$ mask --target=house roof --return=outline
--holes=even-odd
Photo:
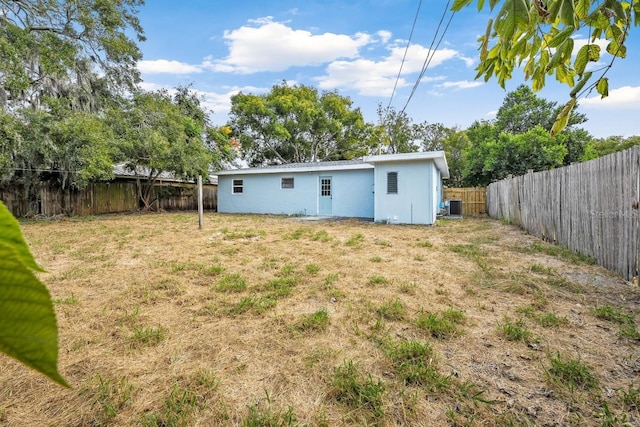
[[[361,159],[355,159],[353,160],[332,161],[320,162],[294,163],[249,168],[237,169],[222,171],[218,171],[216,175],[235,175],[254,174],[277,173],[310,172],[328,170],[348,170],[373,169],[373,165],[366,163]]]
[[[115,177],[122,178],[132,178],[138,176],[148,176],[148,169],[143,167],[139,167],[134,171],[127,168],[125,163],[120,163],[115,165],[114,164],[113,172]],[[194,180],[178,178],[171,173],[163,171],[159,174],[158,179],[159,181],[185,183],[195,183]],[[218,181],[217,175],[210,175],[207,177],[210,184],[217,185]]]
[[[277,165],[219,171],[218,170],[217,175],[238,175],[255,174],[278,173],[309,172],[331,170],[348,170],[373,169],[375,163],[390,162],[411,162],[429,160],[433,160],[444,179],[449,179],[449,171],[444,151],[431,151],[429,152],[390,154],[369,156],[359,159],[336,161],[299,163],[293,163]]]
[[[445,154],[445,151],[431,151],[427,152],[403,153],[395,154],[377,155],[364,157],[363,161],[371,164],[389,162],[411,162],[429,160],[433,160],[436,166],[440,172],[443,179],[448,179],[450,176]]]

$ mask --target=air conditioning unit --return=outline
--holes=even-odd
[[[447,215],[452,216],[462,216],[462,200],[456,199],[448,199],[445,204],[447,207]]]

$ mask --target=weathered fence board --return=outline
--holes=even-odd
[[[137,192],[135,182],[127,181],[115,181],[111,182],[89,184],[85,189],[78,191],[65,191],[60,188],[43,184],[31,194],[28,195],[17,189],[0,189],[0,198],[16,217],[29,217],[37,215],[49,216],[60,215],[94,215],[136,211],[139,207]],[[155,185],[152,199],[158,199],[153,206],[165,210],[197,210],[197,187],[192,184],[163,184]],[[207,210],[217,210],[217,185],[204,185],[203,190],[203,207]]]
[[[487,207],[489,216],[506,220],[523,228],[528,232],[539,237],[592,257],[601,265],[618,273],[628,280],[638,275],[640,267],[640,156],[640,147],[633,148],[590,161],[552,170],[528,174],[490,184],[487,190]]]
[[[444,188],[443,198],[446,200],[451,199],[457,199],[462,201],[462,215],[467,216],[482,215],[486,213],[486,187],[467,187],[463,188]]]

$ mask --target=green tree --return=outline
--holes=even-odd
[[[488,22],[485,34],[480,37],[480,61],[476,78],[482,77],[487,81],[495,75],[503,89],[506,81],[511,79],[514,69],[524,64],[525,78],[531,80],[534,92],[545,86],[547,75],[555,75],[556,79],[570,87],[569,99],[557,116],[551,130],[552,135],[559,132],[567,125],[578,98],[594,89],[603,97],[608,96],[609,81],[606,75],[616,59],[626,57],[627,50],[626,41],[632,26],[640,25],[640,0],[571,0],[490,0],[489,7],[493,9],[499,6],[496,17]],[[485,5],[485,0],[455,0],[451,10],[457,11],[475,2],[481,11]],[[574,54],[574,36],[580,33],[589,33],[589,41]],[[603,65],[597,65],[602,62],[601,48],[596,42],[601,39],[607,40],[606,52],[613,58]]]
[[[441,123],[429,124],[425,123],[415,126],[417,139],[420,141],[422,151],[444,151],[446,156],[450,177],[447,182],[447,185],[453,187],[461,187],[463,183],[462,177],[465,163],[465,154],[469,147],[470,141],[465,132],[457,128],[448,128]]]
[[[106,83],[112,91],[121,88],[132,88],[139,79],[136,63],[142,56],[132,36],[139,41],[144,40],[143,31],[136,16],[137,8],[143,4],[143,0],[78,0],[72,1],[0,0],[0,9],[2,13],[0,20],[0,107],[8,106],[14,108],[26,105],[39,106],[43,97],[63,97],[71,90],[80,96],[75,98],[88,102]],[[98,69],[104,78],[95,77]],[[75,82],[70,89],[69,82]]]
[[[419,148],[417,139],[421,126],[414,124],[412,119],[403,111],[398,112],[392,107],[383,108],[380,103],[377,110],[378,120],[378,125],[382,131],[381,135],[383,139],[380,142],[380,147],[385,153],[390,154],[417,152]]]
[[[305,85],[290,86],[284,83],[274,86],[269,94],[259,95],[239,93],[230,98],[232,103],[229,125],[233,130],[233,136],[238,139],[241,145],[244,159],[251,165],[274,164],[350,159],[367,153],[365,133],[365,124],[359,109],[353,109],[351,100],[334,92],[324,92],[319,95],[316,89]]]
[[[516,176],[525,174],[529,171],[540,171],[562,166],[567,151],[562,136],[553,137],[543,127],[536,127],[524,133],[514,135],[504,132],[498,134],[490,123],[476,123],[467,131],[467,135],[472,142],[472,146],[468,151],[465,158],[466,162],[463,177],[465,184],[473,186],[486,185],[494,181],[503,179],[510,175]]]
[[[582,158],[583,161],[589,160],[627,149],[640,144],[640,136],[632,136],[626,138],[622,136],[611,136],[607,138],[592,139],[587,146]]]
[[[123,100],[124,106],[110,110],[109,121],[119,139],[118,143],[126,168],[135,174],[141,207],[145,210],[153,209],[153,187],[163,172],[169,173],[178,178],[191,178],[201,175],[206,177],[213,160],[212,151],[206,142],[206,114],[198,111],[201,107],[195,95],[179,88],[174,98],[165,90],[153,92],[137,92],[129,99]]]
[[[562,107],[558,107],[556,102],[552,102],[539,97],[526,85],[520,85],[513,91],[508,93],[497,113],[494,123],[496,133],[506,132],[513,135],[523,133],[538,127],[551,131],[554,122]],[[568,153],[563,160],[563,164],[567,165],[581,160],[586,146],[592,137],[587,132],[574,126],[584,123],[587,119],[585,115],[574,110],[570,113],[566,128],[560,132]]]
[[[526,85],[520,85],[514,91],[507,93],[496,115],[495,125],[498,132],[505,132],[513,134],[523,133],[536,127],[540,126],[550,131],[557,116],[562,108],[557,106],[557,102],[553,102],[539,97]],[[587,118],[584,114],[578,113],[574,110],[570,115],[567,127],[571,127],[586,122]]]
[[[116,151],[112,143],[113,137],[110,129],[103,120],[90,113],[66,111],[62,115],[40,109],[34,110],[29,108],[20,110],[12,115],[0,111],[0,129],[2,153],[0,157],[0,162],[3,166],[0,185],[14,187],[23,193],[25,199],[31,201],[30,214],[38,214],[37,193],[41,185],[54,184],[65,192],[83,188],[91,181],[111,178],[113,174],[113,157]]]

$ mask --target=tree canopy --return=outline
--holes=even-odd
[[[531,80],[534,92],[545,86],[547,75],[554,75],[556,80],[569,86],[569,100],[560,111],[551,129],[552,134],[560,132],[567,124],[578,99],[595,89],[602,97],[608,96],[609,84],[606,74],[618,58],[625,58],[627,53],[626,41],[631,28],[640,24],[640,2],[636,0],[578,0],[572,1],[558,0],[466,0],[455,0],[451,10],[457,11],[475,2],[481,11],[487,3],[492,10],[500,5],[496,17],[488,21],[485,34],[480,37],[480,61],[476,78],[483,77],[486,81],[495,76],[503,89],[506,81],[511,79],[514,68],[523,66],[524,77]],[[575,37],[580,32],[588,32],[588,40],[574,55]],[[606,41],[606,51],[613,59],[601,66],[602,56],[599,41]]]
[[[586,121],[586,117],[574,110],[569,114],[568,125],[564,130],[554,135],[549,133],[559,108],[555,102],[550,102],[536,96],[530,88],[522,84],[515,90],[507,94],[493,121],[476,122],[465,132],[470,142],[463,161],[462,181],[467,185],[486,185],[496,180],[502,179],[509,175],[520,175],[528,172],[545,170],[583,160],[585,155],[586,149],[592,138],[587,132],[576,126]]]
[[[352,100],[335,92],[323,92],[319,94],[315,88],[303,85],[289,85],[285,82],[274,86],[269,93],[261,95],[239,93],[231,97],[232,104],[229,125],[233,130],[233,134],[240,142],[244,159],[251,165],[274,164],[349,159],[367,153],[365,133],[365,124],[359,109],[352,108]]]
[[[173,98],[167,90],[152,92],[137,92],[119,108],[114,108],[109,112],[108,120],[115,133],[120,151],[120,157],[124,162],[126,168],[135,174],[138,179],[138,191],[142,207],[147,210],[152,208],[151,191],[153,185],[164,171],[178,178],[192,178],[199,175],[208,177],[210,168],[216,160],[213,155],[214,142],[206,140],[207,136],[213,134],[207,129],[209,126],[206,112],[202,108],[196,95],[187,88],[178,88]]]
[[[73,93],[76,104],[89,105],[93,97],[105,87],[115,90],[123,87],[131,89],[140,78],[135,64],[142,56],[132,36],[139,41],[144,40],[143,31],[136,16],[137,8],[143,4],[143,0],[80,0],[72,1],[0,0],[0,107],[13,108],[26,105],[38,106],[44,97],[67,98]]]

